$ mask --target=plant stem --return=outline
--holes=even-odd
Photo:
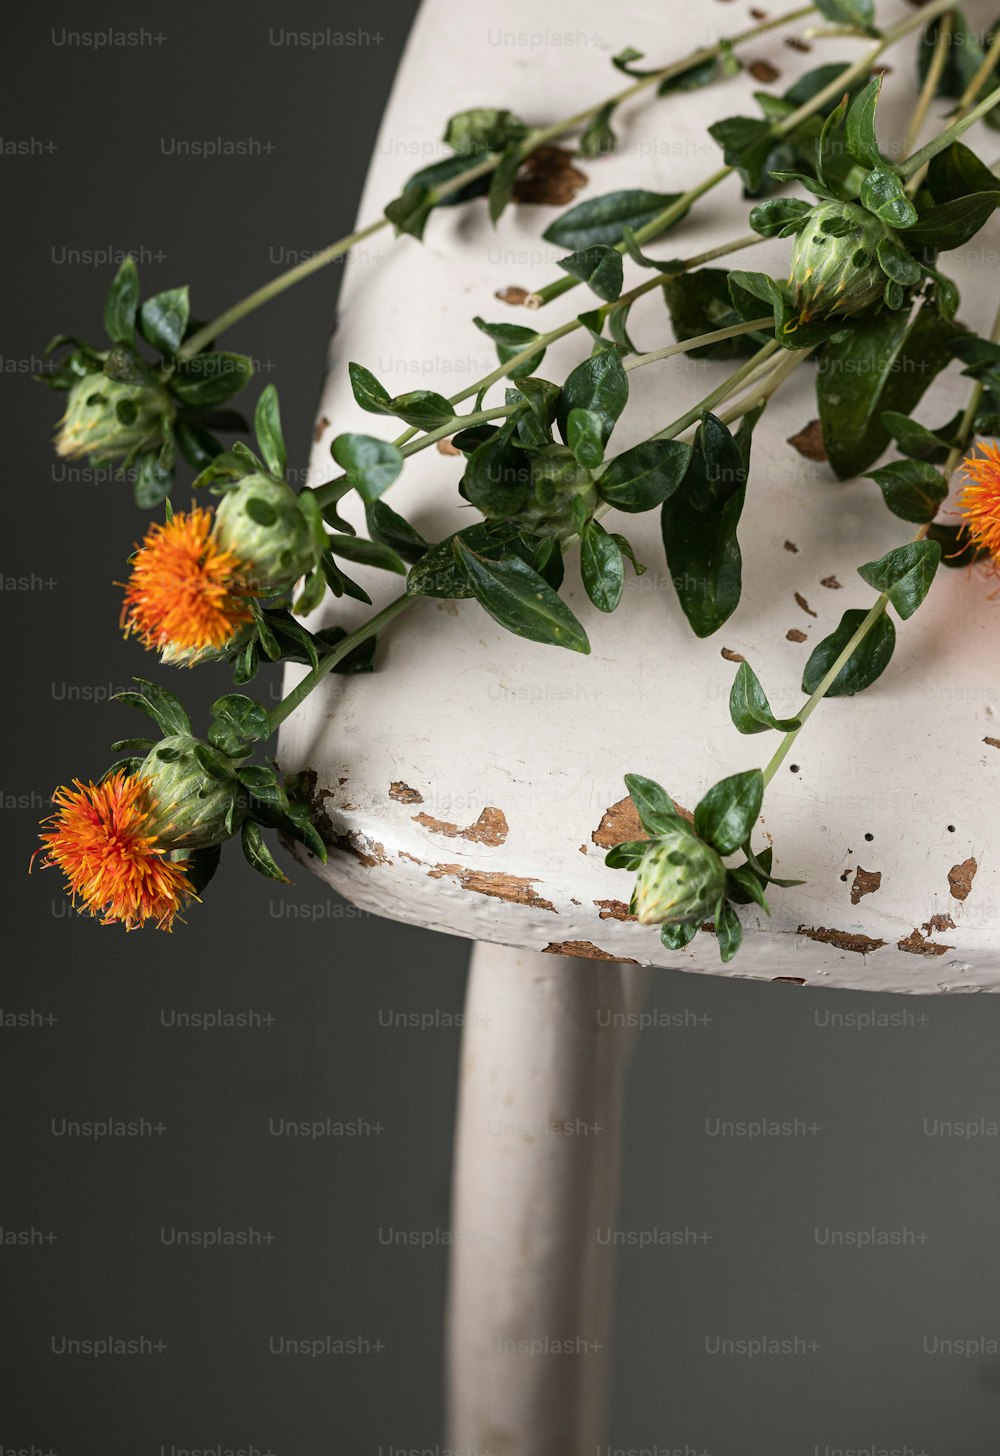
[[[697,422],[705,410],[709,410],[739,388],[740,384],[781,346],[772,338],[721,384],[701,401],[651,438],[658,439],[674,439],[686,429]]]
[[[919,97],[904,138],[901,155],[904,158],[911,153],[937,90],[944,67],[954,28],[954,14],[948,11],[941,21],[933,55]]]
[[[529,131],[520,146],[522,161],[543,144],[579,129],[608,107],[614,108],[649,88],[675,78],[718,57],[729,47],[743,44],[763,34],[799,20],[812,13],[815,7],[809,3],[767,20],[712,45],[699,48],[688,56],[640,78],[612,95],[560,121]],[[185,342],[177,356],[180,361],[188,360],[221,333],[275,297],[347,253],[360,241],[389,226],[389,219],[383,215],[374,222],[345,236],[259,288],[200,329]],[[492,153],[432,190],[434,200],[439,201],[495,170],[501,159],[500,153]]]
[[[883,52],[914,29],[952,7],[953,0],[930,0],[915,14],[904,18],[885,31],[881,38],[858,60],[847,67],[831,82],[771,129],[773,137],[778,140],[788,135],[802,123],[850,88],[854,81],[867,74]],[[654,238],[671,226],[703,195],[735,172],[734,167],[727,164],[687,191],[635,233],[636,240],[641,244]],[[549,284],[532,297],[538,300],[536,307],[540,307],[578,286],[578,280],[566,276]],[[617,250],[624,252],[624,242],[615,245]],[[971,124],[967,119],[963,126]]]
[[[769,316],[720,329],[700,336],[700,346],[717,343],[767,328],[773,327],[773,316]],[[683,340],[654,351],[632,355],[623,361],[623,367],[627,372],[644,366],[688,351],[691,346],[688,341]]]
[[[997,87],[963,117],[948,126],[922,148],[901,164],[900,171],[904,179],[909,179],[922,168],[936,155],[958,138],[978,120],[1000,103],[1000,87]]]
[[[272,733],[290,715],[329,672],[348,654],[380,630],[403,611],[413,599],[405,593],[393,600],[354,631],[343,638],[331,651],[320,658],[317,666],[302,678],[296,686],[270,713]]]
[[[999,28],[980,66],[971,79],[954,112],[954,119],[962,119],[973,104],[1000,59],[1000,30]],[[915,195],[923,180],[927,166],[925,162],[910,177],[906,190],[911,196]],[[950,15],[944,19],[950,19]]]

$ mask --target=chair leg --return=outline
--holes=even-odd
[[[448,1444],[452,1448],[532,1456],[569,1456],[596,1449],[603,1432],[607,1390],[612,1247],[602,1232],[614,1223],[620,1152],[623,1077],[642,972],[627,965],[545,954],[480,943],[473,950],[465,1013],[453,1174],[451,1267],[447,1327]]]

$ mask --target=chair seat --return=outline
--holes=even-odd
[[[806,883],[770,893],[772,916],[743,911],[746,939],[737,960],[723,968],[711,932],[677,953],[627,916],[631,876],[603,865],[607,846],[638,833],[622,782],[626,771],[654,777],[688,810],[717,778],[766,762],[777,736],[742,737],[729,721],[728,698],[738,655],[751,661],[779,717],[797,710],[804,661],[847,609],[872,603],[855,568],[909,538],[870,480],[842,483],[787,442],[816,415],[812,364],[801,366],[757,425],[743,526],[744,590],[739,609],[713,638],[696,640],[682,614],[665,565],[657,515],[607,517],[608,528],[627,534],[647,572],[628,580],[620,609],[606,617],[588,605],[572,555],[563,594],[591,637],[590,657],[522,641],[499,628],[474,601],[418,600],[383,633],[373,675],[332,676],[282,728],[278,756],[284,772],[309,771],[333,846],[328,865],[307,862],[340,893],[371,912],[455,934],[532,949],[755,978],[898,992],[946,992],[1000,989],[997,843],[999,606],[985,575],[941,570],[925,607],[899,628],[895,657],[879,683],[858,697],[822,703],[767,792],[757,843],[773,843],[776,873]],[[534,314],[496,300],[498,289],[539,287],[557,276],[563,250],[539,239],[560,208],[513,206],[493,230],[482,202],[433,214],[422,245],[410,238],[366,242],[348,264],[309,472],[313,484],[334,474],[328,444],[347,429],[392,438],[395,422],[362,412],[350,394],[348,360],[367,365],[393,394],[421,387],[452,394],[495,366],[492,347],[471,317],[551,328],[589,304],[583,289]],[[532,123],[547,123],[617,88],[609,55],[627,41],[659,63],[745,24],[726,6],[633,6],[612,25],[598,0],[560,0],[540,13],[528,0],[508,0],[496,25],[457,0],[424,0],[385,116],[359,215],[369,222],[413,170],[446,154],[434,144],[448,114],[475,105],[506,105]],[[721,85],[631,103],[619,117],[620,152],[579,164],[589,180],[577,200],[630,186],[678,193],[719,164],[705,127],[722,116],[755,113],[753,77],[745,73]],[[699,400],[733,366],[679,358],[636,371],[613,454],[649,435]],[[387,498],[431,541],[479,518],[457,495],[462,459],[430,449],[411,459]],[[651,251],[662,257],[691,255],[746,231],[738,183],[731,178]],[[783,44],[783,31],[742,49],[744,61],[769,59],[783,89],[810,66],[857,55],[858,41],[817,41],[808,57]],[[975,324],[994,310],[990,272],[971,251],[950,258],[964,300],[960,316]],[[913,42],[896,50],[879,126],[901,133],[913,95]],[[633,308],[629,331],[644,350],[672,341],[669,318],[654,292]],[[916,415],[937,422],[965,404],[968,384],[951,368]],[[551,348],[539,373],[558,381],[588,350],[578,334]],[[739,256],[736,265],[784,273],[790,243],[775,239]],[[309,624],[357,626],[369,609],[329,598]],[[356,568],[378,608],[401,590],[401,578]],[[995,221],[980,237],[986,249],[1000,237]],[[363,513],[348,502],[345,512],[364,530]],[[287,668],[286,691],[304,669]]]

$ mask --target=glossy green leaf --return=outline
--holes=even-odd
[[[211,705],[212,721],[208,731],[208,740],[215,748],[234,757],[243,753],[248,745],[271,736],[272,728],[267,708],[251,698],[240,694],[231,693],[222,696]]]
[[[257,823],[248,818],[244,820],[241,831],[241,842],[244,854],[250,866],[266,878],[289,884],[288,878],[276,863],[265,842]]]
[[[617,102],[609,102],[592,116],[581,133],[577,144],[579,153],[583,158],[594,158],[611,153],[615,150],[617,139],[611,123]]]
[[[538,339],[539,335],[536,331],[523,325],[508,323],[489,323],[476,316],[472,322],[495,343],[499,363],[504,364]],[[507,378],[519,379],[533,375],[542,362],[546,351],[542,348],[508,372]]]
[[[255,410],[255,433],[260,452],[270,472],[280,478],[284,477],[287,465],[287,453],[281,426],[278,396],[276,387],[269,383],[262,392]]]
[[[906,193],[899,177],[886,166],[880,166],[869,172],[862,182],[859,199],[863,206],[891,227],[898,229],[910,229],[917,223],[918,215],[916,209]]]
[[[500,152],[511,142],[525,137],[527,126],[508,109],[486,108],[481,107],[467,110],[452,116],[448,121],[443,139],[446,145],[467,159],[484,152]]]
[[[606,613],[615,610],[620,600],[624,586],[624,562],[622,553],[614,538],[595,520],[589,520],[582,532],[580,547],[581,573],[585,589],[590,600],[597,609]]]
[[[936,375],[949,362],[948,342],[954,337],[955,327],[924,303],[913,315],[883,315],[833,337],[823,348],[817,375],[817,394],[823,437],[831,466],[840,479],[851,478],[865,471],[885,449],[890,437],[882,419],[883,412],[910,413]]]
[[[554,221],[543,234],[544,240],[577,253],[596,244],[614,245],[622,241],[625,224],[637,231],[676,202],[682,194],[662,194],[644,190],[632,189],[607,194],[578,203]]]
[[[581,362],[567,377],[560,392],[557,410],[557,421],[563,440],[568,442],[568,417],[574,409],[589,409],[601,419],[601,439],[606,443],[618,418],[625,406],[628,396],[628,378],[616,351],[604,350]]]
[[[621,294],[623,283],[623,262],[621,253],[607,244],[596,244],[559,260],[557,265],[574,278],[586,284],[597,296],[606,301],[616,301]]]
[[[641,513],[662,504],[677,490],[685,476],[691,458],[691,447],[681,441],[652,439],[640,443],[612,460],[598,478],[597,485],[602,498],[620,510],[631,513]]]
[[[413,563],[421,559],[428,549],[428,543],[414,526],[382,500],[376,500],[366,504],[366,517],[369,533],[373,540],[391,548],[406,562]]]
[[[837,24],[856,26],[870,30],[874,21],[874,0],[816,0],[816,9],[828,19]]]
[[[170,376],[169,385],[171,392],[187,407],[202,409],[224,402],[240,391],[252,377],[254,372],[253,361],[244,355],[224,352],[203,352],[178,365]]]
[[[361,434],[347,433],[336,437],[331,444],[331,453],[334,460],[346,473],[350,486],[355,489],[366,503],[372,503],[392,484],[402,469],[404,461],[400,450],[390,442]]]
[[[377,541],[368,540],[363,537],[344,535],[330,535],[328,539],[330,549],[334,555],[346,560],[406,576],[406,563],[394,549]]]
[[[113,695],[114,700],[136,708],[150,716],[165,735],[186,734],[191,732],[190,720],[180,701],[169,691],[149,681],[136,677],[132,679],[136,688]]]
[[[664,278],[663,293],[677,340],[686,340],[740,323],[740,316],[734,308],[728,285],[729,273],[726,269],[705,267],[691,273]],[[759,349],[762,337],[755,335],[742,335],[690,350],[688,358],[730,358],[748,357]],[[766,310],[757,310],[758,317]]]
[[[850,696],[866,689],[882,674],[891,658],[895,643],[895,628],[890,618],[883,613],[853,652],[828,689],[827,697]],[[815,691],[859,628],[867,613],[860,609],[852,609],[845,612],[836,630],[819,643],[810,655],[803,674],[802,690],[810,695]]]
[[[135,475],[133,488],[135,503],[140,509],[154,509],[166,499],[174,484],[174,473],[172,464],[167,463],[161,451],[145,452],[135,460]]]
[[[590,646],[584,629],[558,596],[538,573],[517,557],[501,561],[491,561],[471,551],[457,538],[454,544],[455,555],[467,573],[473,594],[489,615],[503,627],[520,637],[589,654]]]
[[[131,255],[127,255],[122,262],[106,296],[104,306],[104,328],[112,343],[129,343],[133,342],[140,287],[136,264]]]
[[[517,176],[523,160],[522,151],[519,141],[512,141],[503,150],[490,178],[488,193],[488,210],[491,221],[495,226],[512,199]]]
[[[724,856],[734,853],[751,835],[761,810],[764,789],[763,776],[760,769],[752,769],[723,779],[713,786],[700,801],[694,810],[694,824],[698,835]]]
[[[933,520],[948,493],[948,486],[942,474],[926,461],[912,459],[893,462],[868,473],[866,478],[874,480],[879,486],[888,509],[901,519],[916,523],[926,523]]]
[[[603,424],[602,417],[592,410],[577,408],[571,410],[567,418],[567,443],[578,463],[592,470],[601,464],[604,452],[602,433]]]
[[[887,553],[877,560],[865,564],[858,569],[860,577],[880,593],[885,593],[902,619],[907,620],[922,603],[933,581],[942,553],[938,542],[922,539],[904,545]]]
[[[912,459],[933,463],[942,463],[947,457],[953,439],[961,421],[961,410],[945,425],[934,431],[914,420],[910,416],[893,411],[883,411],[882,421],[902,454]]]
[[[525,450],[518,448],[515,442],[516,421],[508,418],[501,428],[488,438],[469,455],[462,481],[462,495],[486,516],[507,517],[515,515],[524,503],[531,483],[530,458]]]
[[[750,734],[771,730],[787,733],[795,730],[801,726],[798,718],[779,719],[774,716],[765,693],[755,673],[747,662],[743,661],[739,666],[730,694],[729,707],[733,723],[741,733]]]
[[[883,79],[881,75],[872,78],[854,98],[847,109],[845,125],[845,143],[848,151],[855,161],[867,168],[879,169],[884,165],[878,145],[875,128],[876,109]]]
[[[189,291],[186,285],[178,288],[166,290],[149,298],[142,304],[140,312],[140,329],[147,342],[167,356],[175,356],[184,337],[189,318]]]
[[[709,133],[722,149],[725,163],[739,173],[748,192],[754,193],[762,182],[775,141],[773,128],[769,122],[761,119],[736,116],[717,121],[708,127]]]
[[[751,210],[748,220],[751,228],[763,237],[786,236],[800,229],[813,205],[801,199],[791,198],[772,198],[759,203]]]
[[[648,834],[654,837],[678,831],[692,832],[690,821],[680,814],[672,799],[658,783],[641,775],[626,774],[624,782],[637,811],[641,824]]]
[[[661,941],[665,948],[676,951],[684,949],[698,932],[699,925],[691,923],[692,924],[674,925],[663,924],[660,928],[660,935]]]

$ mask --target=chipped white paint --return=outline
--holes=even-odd
[[[785,443],[816,414],[808,364],[774,402],[757,430],[743,541],[745,587],[740,609],[715,638],[695,640],[665,574],[656,514],[608,520],[629,535],[648,567],[611,618],[589,608],[570,560],[566,595],[593,642],[589,659],[514,639],[472,603],[418,602],[386,631],[374,676],[332,678],[282,729],[279,756],[283,769],[313,768],[326,812],[338,832],[382,847],[361,859],[335,850],[321,874],[344,895],[377,914],[530,949],[577,940],[644,963],[769,980],[794,976],[816,985],[908,992],[1000,990],[1000,878],[996,805],[1000,774],[1000,693],[995,667],[1000,618],[991,580],[942,570],[929,602],[900,632],[895,658],[880,684],[856,699],[827,702],[812,720],[767,796],[758,842],[773,838],[777,873],[806,879],[802,888],[773,891],[771,920],[748,912],[746,946],[727,973],[707,933],[681,954],[663,951],[655,931],[602,916],[596,901],[628,900],[630,876],[607,869],[592,835],[630,770],[656,777],[688,808],[719,777],[764,761],[773,737],[741,738],[730,724],[726,703],[735,668],[720,649],[748,656],[781,716],[795,711],[804,660],[847,608],[871,601],[854,568],[907,538],[870,481],[840,484]],[[549,282],[561,250],[538,240],[554,209],[514,207],[494,233],[480,204],[435,215],[424,243],[370,240],[349,263],[319,416],[328,423],[312,454],[313,479],[329,478],[331,435],[349,429],[391,436],[392,422],[359,411],[347,386],[347,360],[364,362],[395,392],[423,386],[451,394],[493,366],[492,348],[470,316],[552,327],[582,306],[582,292],[533,315],[496,301],[496,289]],[[544,122],[615,85],[608,55],[625,40],[654,56],[675,55],[744,20],[720,6],[633,6],[611,17],[600,0],[548,8],[542,25],[532,0],[508,0],[497,23],[483,7],[425,0],[385,118],[359,216],[367,222],[421,160],[432,161],[446,114],[487,99]],[[673,192],[701,177],[717,158],[703,128],[716,117],[754,111],[751,77],[625,109],[619,155],[585,164],[588,196],[631,185]],[[632,374],[632,405],[614,440],[619,450],[661,427],[723,378],[727,365],[679,359]],[[390,500],[432,540],[474,518],[455,492],[462,462],[429,449],[410,461]],[[725,184],[656,253],[691,254],[744,230],[737,185]],[[770,58],[787,84],[811,64],[856,53],[850,40],[800,56],[774,35],[747,49],[747,60]],[[994,283],[978,249],[950,257],[970,321],[985,317]],[[490,805],[503,811],[510,829],[502,845],[446,836],[414,820],[418,812],[465,829]],[[896,52],[880,125],[887,135],[904,122],[913,45]],[[663,308],[650,297],[633,310],[631,329],[641,348],[669,340]],[[966,385],[952,369],[917,414],[936,424],[966,399]],[[789,244],[774,240],[740,256],[739,264],[782,272]],[[541,372],[557,380],[582,354],[572,336],[550,351]],[[940,954],[897,948],[938,915],[951,917],[955,928],[927,935]],[[366,612],[355,603],[327,603],[311,623],[356,625]],[[973,857],[979,870],[964,902],[950,894],[948,871]],[[358,569],[378,606],[399,589],[399,579]],[[857,867],[882,873],[880,889],[851,904]],[[389,797],[394,780],[420,793],[419,805]],[[493,875],[525,882],[513,900],[482,892],[511,885]],[[996,220],[981,235],[984,250],[1000,243]],[[578,40],[558,46],[553,38],[560,25]],[[830,944],[807,931],[836,932]]]

